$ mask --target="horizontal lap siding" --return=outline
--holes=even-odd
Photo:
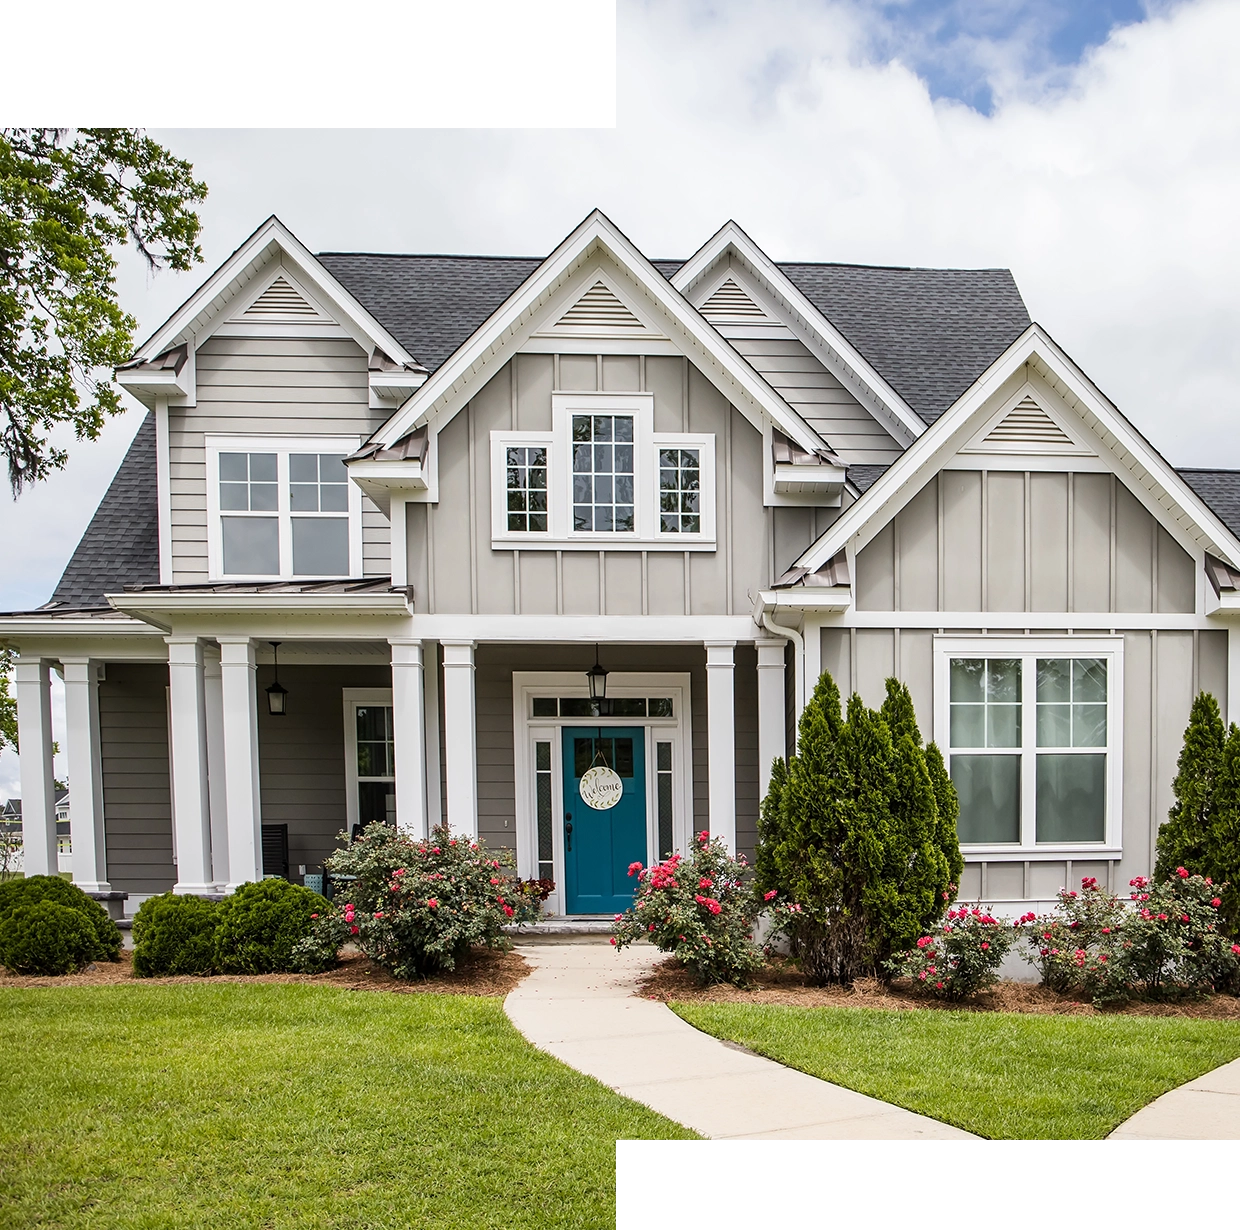
[[[169,408],[169,465],[174,582],[184,584],[208,579],[205,434],[340,435],[367,437],[388,417],[385,411],[369,409],[367,355],[350,339],[292,339],[212,337],[197,351],[197,407]],[[386,517],[366,498],[363,503],[363,569],[366,576],[390,574],[390,531]]]
[[[138,894],[155,894],[171,890],[176,878],[173,849],[167,715],[168,668],[159,664],[108,664],[99,689],[99,711],[108,880],[115,890]]]

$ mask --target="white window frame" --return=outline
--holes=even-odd
[[[952,751],[950,737],[950,660],[954,658],[1022,659],[1022,736],[1019,751],[1021,755],[1021,791],[1020,842],[960,844],[965,857],[993,861],[1018,860],[1116,858],[1122,855],[1123,717],[1124,640],[1122,636],[1003,637],[938,635],[934,639],[934,734],[950,773]],[[1100,842],[1036,843],[1036,660],[1042,658],[1100,658],[1107,661],[1107,742],[1104,750],[1107,756],[1107,793],[1104,840]]]
[[[393,709],[393,717],[395,721],[393,694],[393,689],[371,689],[343,688],[346,796],[346,813],[347,831],[351,834],[359,819],[358,785],[361,780],[357,766],[357,737],[356,710],[359,706],[380,705]],[[363,779],[369,781],[387,781],[385,777]],[[391,779],[395,784],[395,773]]]
[[[551,432],[495,431],[491,433],[491,485],[492,545],[493,549],[624,550],[714,550],[716,546],[716,489],[715,434],[706,433],[659,433],[654,431],[654,396],[650,393],[585,393],[553,393]],[[577,531],[572,528],[572,455],[571,422],[573,414],[630,415],[634,418],[634,500],[635,528],[633,532]],[[507,528],[506,450],[510,447],[545,447],[548,452],[548,528],[547,532],[511,531]],[[701,504],[701,529],[696,533],[662,532],[659,517],[659,449],[685,448],[699,451]]]
[[[672,742],[673,807],[672,828],[674,848],[685,854],[694,832],[692,761],[691,676],[686,673],[642,673],[610,672],[607,682],[608,698],[665,696],[673,698],[672,718],[628,717],[532,717],[532,703],[534,696],[589,697],[589,689],[581,672],[518,672],[513,672],[513,709],[515,760],[515,816],[518,870],[522,877],[538,876],[538,853],[535,742],[551,741],[552,783],[552,857],[556,887],[547,904],[551,914],[563,914],[565,903],[563,829],[564,816],[562,730],[566,727],[645,727],[647,865],[657,857],[658,840],[656,742]]]
[[[360,446],[359,436],[311,436],[255,435],[232,436],[208,434],[205,439],[207,482],[208,576],[212,582],[255,582],[279,580],[320,580],[362,576],[362,494],[355,482],[348,482],[349,573],[345,574],[297,574],[292,571],[292,517],[289,486],[289,454],[294,453],[350,454]],[[225,574],[223,570],[222,530],[219,494],[219,460],[221,453],[276,453],[278,501],[274,515],[278,518],[280,571],[276,574]]]

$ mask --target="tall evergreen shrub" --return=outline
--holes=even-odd
[[[952,814],[949,826],[941,819],[937,797],[942,792],[946,810],[955,806],[950,780],[936,781],[925,756],[907,688],[890,679],[883,712],[870,711],[855,693],[842,716],[839,690],[829,674],[823,673],[800,719],[798,750],[784,769],[778,761],[761,811],[755,872],[758,890],[800,908],[786,914],[788,935],[807,975],[815,982],[845,982],[872,970],[895,949],[908,945],[942,915],[954,892],[951,870],[959,861]]]

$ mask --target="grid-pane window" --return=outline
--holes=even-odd
[[[958,836],[963,843],[1004,843],[1020,841],[1020,790],[1022,713],[1021,664],[1020,659],[953,659],[950,664],[950,728],[952,776],[959,798]]]
[[[506,448],[506,505],[507,527],[510,531],[527,532],[546,532],[548,528],[547,513],[547,450],[545,446],[533,447],[522,446]]]
[[[289,457],[289,488],[291,523],[292,569],[294,574],[301,576],[329,576],[348,575],[349,568],[348,478],[343,455],[293,453]]]
[[[1103,841],[1105,834],[1107,720],[1107,662],[1102,659],[1037,659],[1036,833],[1038,842]]]
[[[395,804],[393,706],[377,704],[359,704],[355,706],[356,760],[358,799],[358,823],[363,827],[380,821],[394,827],[396,821]]]
[[[677,448],[659,449],[659,471],[660,531],[666,533],[699,533],[701,528],[701,514],[700,453],[699,449]]]
[[[673,804],[672,743],[659,740],[656,744],[656,793],[657,805],[658,857],[665,860],[673,851]]]
[[[221,512],[221,539],[223,572],[226,576],[273,575],[279,572],[278,471],[276,453],[229,452],[219,454],[219,504]]]
[[[538,878],[545,879],[554,879],[552,812],[552,766],[551,745],[549,741],[538,740],[535,744],[535,767],[536,817],[538,848]]]
[[[573,530],[580,532],[634,532],[634,421],[632,415],[572,415],[572,452]]]

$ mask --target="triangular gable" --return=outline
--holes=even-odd
[[[1052,398],[1036,396],[1023,390],[1020,399],[1011,405],[1005,405],[992,416],[960,450],[960,454],[972,456],[1063,456],[1096,457],[1097,453],[1084,437],[1083,433],[1055,408]]]
[[[180,343],[195,347],[217,326],[227,321],[253,292],[252,281],[277,260],[290,275],[329,310],[332,318],[369,353],[378,348],[398,364],[417,369],[417,361],[326,269],[312,253],[274,215],[262,224],[138,349],[130,364],[148,363]]]
[[[729,274],[699,307],[699,312],[713,323],[733,321],[769,320],[768,315],[737,283]]]
[[[968,444],[985,439],[1016,410],[1031,399],[1066,434],[1075,449],[1083,446],[1092,457],[1092,468],[1109,468],[1189,554],[1199,558],[1205,551],[1240,569],[1240,542],[1171,467],[1040,326],[1033,323],[958,399],[792,566],[813,573],[845,549],[862,550],[923,487],[932,476],[951,464]],[[1070,453],[1057,465],[1077,465]]]
[[[330,319],[310,302],[302,292],[291,284],[287,275],[282,271],[247,305],[234,312],[229,321],[240,323],[272,322],[277,323],[324,322]]]
[[[801,417],[669,283],[601,211],[594,210],[525,281],[373,436],[372,441],[387,448],[424,423],[437,433],[538,328],[554,336],[561,332],[554,324],[600,280],[597,270],[601,261],[617,276],[610,282],[614,294],[621,279],[632,281],[631,293],[644,301],[629,308],[638,319],[659,320],[658,334],[671,340],[760,431],[768,420],[809,453],[821,447],[821,440]],[[543,328],[544,318],[549,315],[553,324]]]
[[[718,274],[719,263],[734,264],[757,280],[779,305],[780,319],[860,401],[901,445],[908,445],[926,430],[926,425],[907,402],[737,224],[730,220],[691,258],[672,276],[672,284],[695,303]],[[717,289],[710,289],[699,310],[726,284],[726,277]]]
[[[598,279],[555,323],[554,331],[577,334],[604,335],[619,333],[626,336],[642,330],[646,327],[602,279]]]

